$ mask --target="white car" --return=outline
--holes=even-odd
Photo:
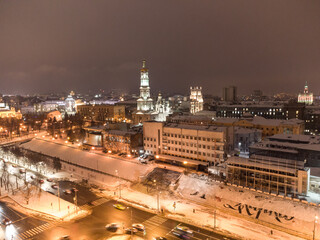
[[[133,228],[138,230],[139,231],[145,231],[145,226],[143,224],[139,224],[136,223],[132,224],[132,226]]]

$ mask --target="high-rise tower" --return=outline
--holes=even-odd
[[[140,96],[138,100],[137,101],[137,110],[144,111],[148,111],[153,110],[153,101],[151,97],[150,98],[150,93],[149,78],[148,73],[149,71],[147,67],[146,69],[146,62],[147,61],[143,60],[142,65],[142,67],[140,71],[141,76],[140,77]]]
[[[203,110],[203,102],[202,91],[202,87],[190,87],[190,113],[195,114],[195,113]]]

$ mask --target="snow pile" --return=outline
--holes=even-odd
[[[154,168],[150,165],[145,165],[132,162],[126,160],[122,160],[102,155],[84,151],[79,149],[72,148],[67,146],[39,139],[34,139],[31,141],[20,145],[20,146],[27,149],[47,155],[54,157],[57,157],[66,162],[72,164],[85,167],[95,171],[99,171],[114,176],[118,176],[124,179],[131,181],[135,181],[146,174]],[[119,175],[115,174],[117,169],[118,174]]]
[[[178,184],[177,191],[179,193],[184,197],[199,203],[215,206],[220,210],[227,213],[231,213],[239,216],[249,218],[247,217],[277,225],[281,227],[293,230],[299,229],[299,231],[308,234],[312,233],[314,217],[320,213],[318,207],[306,205],[302,203],[263,194],[244,189],[237,188],[220,183],[210,182],[200,179],[183,175],[180,179]]]

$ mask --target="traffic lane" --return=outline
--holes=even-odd
[[[69,202],[74,203],[75,201],[75,195],[77,195],[77,204],[80,206],[95,200],[99,198],[95,195],[95,194],[91,192],[89,188],[73,182],[67,181],[59,181],[57,182],[52,179],[47,179],[40,185],[43,190],[58,196],[58,191],[59,189],[60,198]],[[76,189],[77,193],[75,193],[75,189]]]
[[[13,222],[17,221],[27,216],[23,214],[18,212],[11,208],[4,202],[0,202],[0,207],[1,221],[1,223],[4,218],[7,218]]]
[[[27,216],[26,215],[15,210],[10,207],[5,203],[4,202],[0,202],[0,210],[2,218],[6,217],[12,221],[12,223],[6,226],[4,225],[0,226],[5,233],[6,239],[12,239],[12,236],[15,236],[21,233],[46,223],[46,221],[45,221]]]
[[[106,230],[105,226],[110,223],[119,223],[122,229],[131,226],[131,213],[129,209],[124,210],[122,211],[114,208],[113,205],[117,202],[111,201],[113,202],[108,202],[94,208],[92,214],[82,219],[78,220],[73,223],[63,225],[50,230],[48,230],[35,237],[35,239],[42,239],[55,240],[64,235],[69,235],[71,239],[99,239],[103,237],[107,237],[113,235],[114,233]]]
[[[158,216],[157,215],[138,209],[129,207],[124,210],[118,210],[112,206],[118,202],[114,201],[110,201],[94,208],[91,215],[72,223],[57,227],[51,230],[48,230],[41,234],[36,239],[56,239],[64,235],[69,235],[73,239],[86,239],[89,235],[91,239],[99,239],[113,235],[114,233],[110,232],[105,229],[105,226],[110,223],[118,223],[120,226],[120,230],[131,227],[132,223],[141,223],[145,225],[147,230],[147,234],[145,239],[152,239],[155,237],[166,237],[169,239],[181,239],[172,234],[173,229],[178,225],[186,226],[193,230],[193,235],[190,239],[225,239],[225,236],[206,230],[195,227],[188,224],[184,224],[178,221],[167,219],[162,223],[158,225],[156,224],[153,225],[147,224],[148,220]],[[131,209],[132,211],[132,220],[131,217]],[[139,235],[143,236],[140,232]]]

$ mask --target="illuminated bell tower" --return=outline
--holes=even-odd
[[[142,65],[142,67],[140,71],[141,76],[140,77],[140,96],[138,100],[137,101],[137,110],[148,111],[153,110],[153,101],[150,97],[150,88],[149,83],[148,68],[146,68],[146,62],[147,61],[143,60]]]

